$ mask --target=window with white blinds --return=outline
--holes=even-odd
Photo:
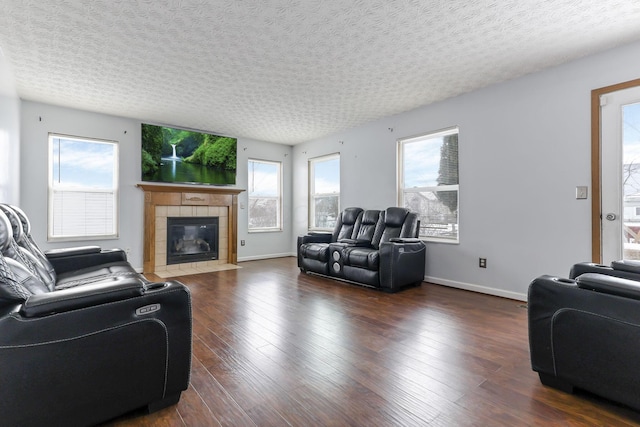
[[[420,237],[425,240],[454,243],[459,243],[459,227],[458,220],[459,216],[458,137],[459,132],[458,127],[410,138],[398,140],[399,205],[418,213],[420,218]]]
[[[50,159],[49,188],[48,241],[99,239],[114,238],[118,237],[118,220],[117,216],[118,204],[118,142],[49,134],[49,153]]]

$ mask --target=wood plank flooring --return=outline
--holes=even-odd
[[[106,424],[112,426],[502,426],[593,426],[640,426],[640,413],[585,393],[570,395],[542,386],[531,368],[528,350],[527,313],[521,302],[428,284],[392,295],[299,272],[294,257],[240,263],[242,269],[179,277],[191,289],[193,308],[193,357],[191,383],[177,405],[149,415],[130,414]]]

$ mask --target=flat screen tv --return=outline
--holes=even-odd
[[[200,132],[142,123],[141,128],[142,143],[141,168],[143,181],[219,185],[234,185],[236,181],[236,167],[237,139],[229,137]]]

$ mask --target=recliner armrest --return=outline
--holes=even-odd
[[[579,276],[576,280],[577,285],[579,288],[591,290],[598,292],[625,297],[640,300],[640,282],[633,280],[605,275],[596,273],[586,273]]]
[[[44,253],[48,259],[70,256],[79,255],[84,255],[93,253],[97,253],[101,252],[101,248],[98,246],[82,246],[78,247],[64,248],[48,250]]]
[[[618,261],[611,263],[616,265],[616,268],[600,264],[589,262],[583,262],[575,264],[570,268],[569,279],[575,279],[584,274],[591,273],[595,273],[634,280],[640,280],[640,268],[635,270],[634,265],[625,260],[626,261]]]
[[[372,246],[371,241],[364,239],[341,239],[337,242],[348,246],[357,247],[370,247]]]
[[[68,250],[60,249],[44,252],[55,271],[57,275],[70,271],[78,270],[84,268],[97,266],[114,262],[127,261],[126,253],[121,249],[111,249],[105,250],[98,247],[89,246],[85,249],[75,250],[77,248],[71,248]],[[99,248],[96,252],[94,248]]]
[[[615,270],[623,271],[628,272],[640,274],[640,261],[630,260],[621,260],[617,261],[613,261],[610,266]]]
[[[421,239],[417,238],[412,238],[407,237],[403,238],[393,238],[389,239],[389,242],[394,243],[414,243],[421,242]]]
[[[303,236],[299,236],[299,244],[310,243],[330,243],[332,238],[332,234],[328,233],[311,233]]]
[[[27,318],[38,317],[89,307],[97,305],[132,298],[142,295],[145,291],[144,284],[140,279],[133,277],[117,278],[100,282],[57,291],[30,296],[20,309],[20,314]]]

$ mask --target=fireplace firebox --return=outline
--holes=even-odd
[[[167,217],[167,265],[191,262],[214,260],[218,260],[218,225],[219,221],[218,217]]]

